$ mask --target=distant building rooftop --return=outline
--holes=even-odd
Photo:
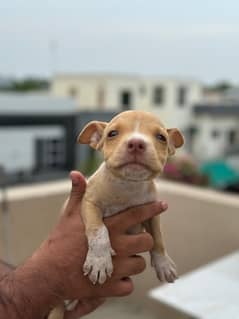
[[[0,115],[14,115],[35,114],[33,115],[42,114],[64,114],[75,113],[77,110],[77,104],[72,99],[68,98],[51,96],[51,95],[38,94],[34,94],[8,93],[0,93]]]
[[[231,88],[225,91],[224,96],[225,99],[228,100],[234,101],[239,103],[239,87],[234,87],[232,88]]]
[[[57,79],[85,79],[116,80],[120,80],[125,79],[137,81],[137,80],[142,81],[148,80],[155,81],[159,80],[166,81],[172,81],[189,83],[196,82],[198,83],[201,82],[194,78],[189,77],[171,76],[146,75],[140,74],[116,73],[96,73],[91,72],[93,73],[88,72],[90,73],[60,73],[55,75],[53,79],[53,81]]]
[[[208,114],[208,115],[229,116],[234,115],[239,116],[239,101],[237,105],[218,105],[220,104],[212,105],[208,105],[204,104],[200,105],[200,104],[195,105],[194,109],[194,113],[197,115]]]
[[[239,156],[239,145],[235,145],[237,146],[230,147],[226,149],[225,154],[227,156]]]

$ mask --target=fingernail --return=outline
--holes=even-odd
[[[72,185],[75,186],[77,186],[79,184],[79,180],[78,177],[73,174],[71,174]]]

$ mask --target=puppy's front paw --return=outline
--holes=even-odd
[[[151,255],[152,264],[154,267],[156,271],[157,276],[160,281],[165,282],[173,283],[177,278],[177,275],[176,266],[172,259],[167,255],[161,255],[155,252],[152,252]]]
[[[112,257],[115,253],[111,246],[108,234],[108,230],[104,225],[93,236],[89,236],[88,240],[89,244],[89,249],[87,255],[86,260],[83,267],[84,275],[88,275],[93,284],[99,283],[102,284],[106,281],[107,277],[111,277],[113,270]]]

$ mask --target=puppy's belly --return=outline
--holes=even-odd
[[[129,200],[124,202],[114,202],[108,203],[105,205],[103,206],[106,208],[103,208],[103,217],[108,217],[114,215],[127,209],[136,206],[141,205],[155,201],[157,198],[157,194],[153,193],[149,193],[151,194],[144,194],[141,196],[131,196],[133,197]]]

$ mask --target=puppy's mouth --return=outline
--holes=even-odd
[[[120,169],[127,167],[133,170],[141,170],[143,169],[152,171],[151,170],[151,169],[147,164],[136,161],[130,161],[126,162],[118,166],[117,168]]]

